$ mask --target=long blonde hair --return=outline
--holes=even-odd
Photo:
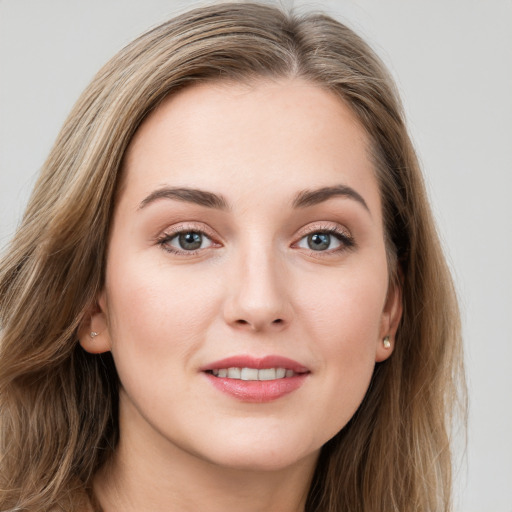
[[[370,137],[382,199],[391,279],[402,284],[404,312],[392,357],[377,365],[366,398],[348,425],[323,447],[305,510],[327,512],[448,511],[451,507],[450,415],[457,398],[457,383],[463,383],[459,317],[452,281],[442,253],[415,153],[405,127],[401,106],[390,77],[371,49],[347,27],[322,14],[295,15],[267,5],[229,3],[195,9],[155,28],[128,45],[99,72],[72,110],[43,168],[20,227],[0,265],[0,451],[0,510],[83,510],[93,474],[110,458],[118,439],[117,411],[118,381],[111,355],[88,355],[77,342],[77,329],[102,287],[110,222],[124,153],[140,123],[168,95],[199,82],[224,80],[245,81],[261,77],[299,77],[335,93],[351,108]]]

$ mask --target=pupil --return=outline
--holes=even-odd
[[[195,232],[187,232],[179,235],[179,244],[181,248],[188,250],[192,250],[199,249],[202,244],[202,234]]]
[[[317,251],[324,250],[328,248],[330,244],[330,235],[326,233],[316,233],[308,236],[308,245],[310,249]]]

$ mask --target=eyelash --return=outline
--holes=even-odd
[[[340,246],[334,249],[329,249],[324,251],[320,251],[311,249],[307,250],[310,256],[319,257],[327,257],[331,255],[335,255],[354,248],[356,244],[354,238],[344,230],[329,225],[327,226],[314,226],[308,229],[307,232],[302,233],[298,241],[293,244],[295,247],[300,242],[309,236],[316,234],[325,234],[333,236],[340,242]]]
[[[318,257],[338,254],[344,251],[349,250],[355,247],[355,242],[352,236],[345,231],[335,227],[329,226],[315,226],[311,229],[309,229],[301,235],[297,242],[292,243],[292,247],[297,247],[299,242],[312,235],[317,234],[325,234],[333,236],[340,242],[340,246],[334,249],[329,249],[324,251],[309,249],[308,253],[312,256]],[[169,228],[169,232],[165,232],[156,239],[156,243],[165,251],[172,254],[180,255],[192,256],[207,248],[200,248],[193,250],[180,250],[167,244],[181,234],[191,233],[196,233],[207,239],[211,243],[210,247],[214,246],[221,247],[220,243],[214,241],[213,236],[209,234],[202,228],[195,226],[182,226],[175,228]]]
[[[192,256],[197,254],[206,248],[199,248],[195,250],[180,250],[167,244],[171,241],[180,235],[190,233],[196,233],[209,240],[212,245],[218,247],[222,244],[215,242],[213,237],[204,230],[206,229],[195,226],[186,226],[172,227],[156,239],[156,243],[165,251],[172,254],[180,256],[181,255]]]

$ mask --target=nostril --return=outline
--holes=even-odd
[[[283,323],[283,320],[281,319],[277,319],[272,322],[274,324],[279,324]]]
[[[250,322],[246,322],[248,321],[242,319],[238,319],[237,321],[236,319],[236,324],[241,325],[246,325]]]

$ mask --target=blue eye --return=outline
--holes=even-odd
[[[197,231],[183,231],[171,236],[167,236],[162,240],[160,241],[161,245],[168,250],[173,251],[184,252],[194,251],[212,246],[212,241],[204,233]]]
[[[181,249],[190,250],[195,250],[201,248],[202,242],[203,244],[203,239],[202,234],[195,232],[188,232],[186,233],[180,234],[176,236],[179,245]]]
[[[301,239],[297,245],[302,248],[306,248],[315,251],[323,251],[335,249],[341,246],[340,240],[329,233],[323,232],[314,232],[316,233],[311,233]]]
[[[352,247],[354,243],[353,239],[348,235],[337,230],[321,230],[312,232],[300,239],[296,246],[300,248],[307,249],[317,252],[335,252],[342,249]]]
[[[315,233],[306,237],[308,246],[311,250],[321,251],[329,249],[331,244],[331,235],[326,233]]]

